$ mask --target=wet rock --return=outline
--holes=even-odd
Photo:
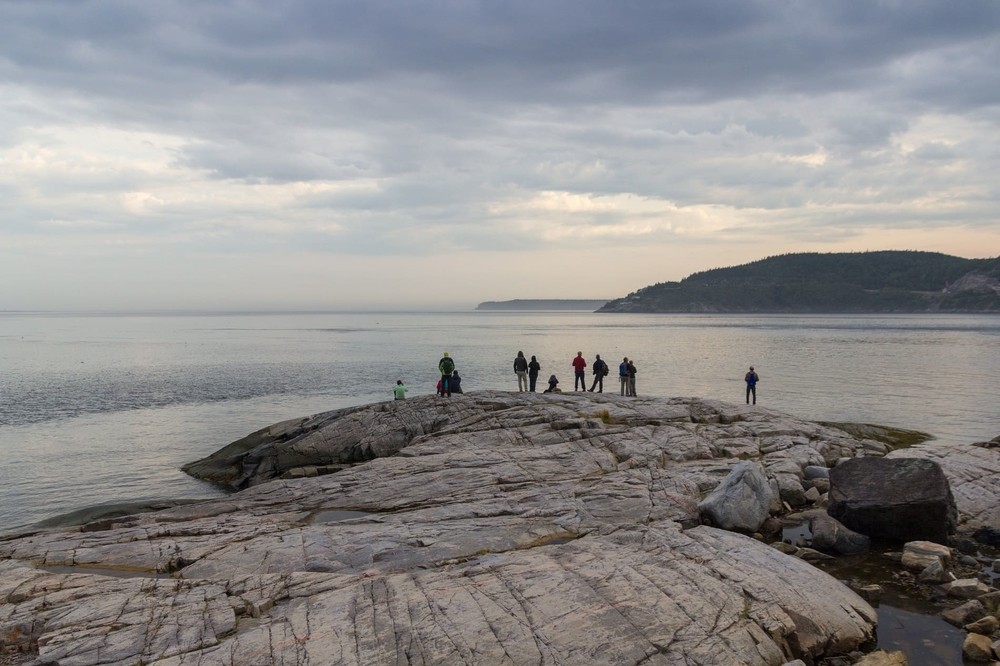
[[[976,579],[959,579],[945,585],[944,589],[948,596],[965,599],[974,599],[990,592],[990,587]]]
[[[995,613],[1000,612],[1000,591],[992,591],[978,598],[978,601],[988,610]]]
[[[870,538],[849,529],[830,516],[822,513],[817,512],[811,515],[810,524],[813,547],[821,551],[841,555],[855,555],[867,552],[870,548]]]
[[[900,561],[905,568],[915,571],[921,571],[925,569],[936,561],[940,561],[945,567],[950,561],[952,551],[949,547],[929,541],[912,541],[905,544]]]
[[[983,605],[977,600],[971,600],[957,607],[940,612],[941,617],[951,624],[960,628],[985,616],[986,612]]]
[[[995,559],[997,560],[993,560],[991,567],[993,572],[998,573],[1000,573],[1000,559]]]
[[[870,603],[877,605],[880,601],[884,591],[882,586],[877,584],[867,584],[865,585],[851,586],[853,590],[857,593],[864,599]]]
[[[875,538],[899,541],[927,540],[945,543],[956,528],[957,511],[947,478],[939,465],[932,461],[920,459],[895,459],[864,457],[850,460],[832,469],[829,514],[851,529]]]
[[[909,662],[905,654],[901,651],[886,652],[882,650],[864,656],[855,666],[908,666]]]
[[[990,546],[996,547],[1000,547],[1000,529],[990,526],[982,526],[973,533],[973,538],[980,543]]]
[[[783,526],[782,522],[780,519],[773,517],[768,517],[762,524],[760,528],[760,532],[767,537],[772,537],[781,533]]]
[[[936,557],[934,561],[921,571],[918,576],[918,580],[925,583],[936,584],[948,583],[955,580],[954,576],[949,572],[945,568],[940,557]]]
[[[1000,627],[1000,621],[996,616],[988,615],[980,619],[965,625],[964,627],[965,631],[990,636]]]
[[[796,551],[795,556],[806,561],[827,561],[836,559],[829,555],[807,547],[801,547]]]
[[[753,532],[757,530],[768,516],[772,496],[766,475],[759,463],[744,461],[735,465],[725,479],[703,500],[698,505],[699,512],[710,519],[712,524],[723,529]]]
[[[783,553],[790,555],[795,555],[799,548],[795,545],[783,542],[775,542],[771,544],[771,547]]]
[[[990,638],[979,634],[968,634],[965,639],[962,649],[963,658],[967,661],[977,663],[988,662],[992,661],[994,655]]]

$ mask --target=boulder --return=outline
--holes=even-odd
[[[969,633],[966,637],[962,649],[963,659],[969,662],[980,663],[987,663],[993,661],[994,655],[990,637],[977,634]]]
[[[699,512],[710,519],[713,524],[723,529],[750,532],[757,531],[768,516],[772,498],[770,485],[763,469],[758,462],[743,461],[735,465],[725,479],[703,500],[698,505]]]
[[[994,547],[1000,547],[1000,528],[989,526],[982,526],[973,533],[973,538],[980,543],[986,545]]]
[[[971,600],[957,607],[945,610],[941,612],[941,617],[954,626],[961,628],[970,623],[983,618],[986,614],[984,607],[978,600]]]
[[[867,552],[870,548],[871,541],[869,537],[850,530],[835,519],[825,514],[817,512],[811,515],[810,522],[810,530],[812,534],[812,546],[821,551],[841,555],[855,555]]]
[[[984,595],[991,591],[989,586],[976,579],[959,579],[945,585],[944,589],[948,596],[965,599],[974,599]]]
[[[829,479],[830,469],[831,468],[813,465],[808,465],[803,469],[804,478],[808,480],[825,479]]]
[[[948,583],[955,580],[954,576],[946,569],[940,557],[935,557],[933,562],[929,564],[922,570],[918,576],[918,580],[925,583],[938,584]]]
[[[850,460],[832,469],[830,477],[831,485],[828,513],[851,529],[874,538],[895,541],[925,540],[945,543],[956,528],[957,511],[947,478],[939,465],[933,461],[918,459],[893,459],[864,457]]]
[[[945,566],[951,561],[951,549],[946,546],[928,541],[913,541],[905,544],[900,562],[905,568],[915,571],[920,571],[937,562]]]
[[[964,627],[965,631],[990,636],[1000,628],[1000,621],[996,616],[988,615],[980,619],[965,625]]]

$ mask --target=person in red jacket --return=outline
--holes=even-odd
[[[582,355],[582,351],[578,351],[577,356],[572,361],[572,365],[575,371],[575,375],[574,390],[586,390],[586,385],[585,368],[587,367],[587,363]]]

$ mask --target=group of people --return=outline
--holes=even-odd
[[[574,370],[574,391],[603,392],[603,380],[611,373],[608,364],[597,353],[592,367],[593,382],[587,390],[586,374],[587,362],[579,350],[571,362],[571,366]],[[537,381],[541,366],[533,354],[528,361],[522,350],[518,351],[513,363],[513,368],[517,379],[519,392],[535,392]],[[461,380],[454,361],[446,350],[439,362],[438,369],[441,377],[436,386],[438,396],[450,397],[452,393],[462,393]],[[636,365],[627,356],[619,365],[620,395],[633,397],[637,396],[636,387]],[[744,378],[746,385],[746,402],[756,404],[756,385],[761,380],[751,365]],[[404,400],[408,388],[398,379],[394,391],[395,400]],[[552,374],[543,393],[560,392],[556,375]]]

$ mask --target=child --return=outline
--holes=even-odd
[[[561,392],[561,390],[557,388],[558,383],[559,383],[557,378],[554,374],[549,377],[548,383],[548,387],[543,393]]]
[[[405,399],[405,395],[407,391],[406,387],[401,380],[397,380],[397,382],[393,389],[395,400],[401,400]]]

